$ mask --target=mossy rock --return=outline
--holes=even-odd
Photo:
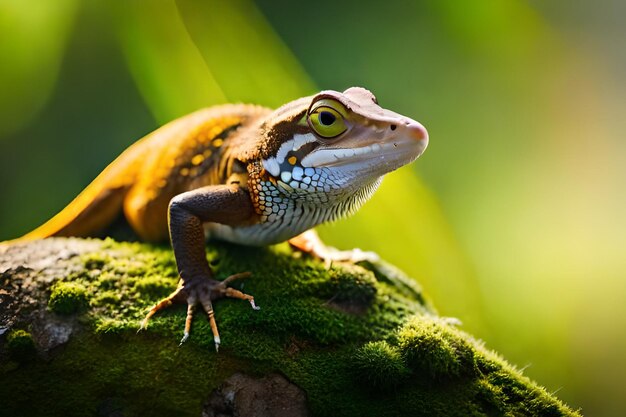
[[[223,343],[216,354],[208,321],[199,313],[193,323],[191,338],[179,348],[186,312],[185,306],[176,306],[154,316],[145,332],[136,333],[147,308],[176,288],[178,279],[170,247],[133,243],[118,243],[111,240],[51,239],[0,247],[0,415],[76,416],[91,415],[123,416],[278,415],[345,416],[556,416],[579,415],[454,324],[453,320],[441,319],[424,297],[418,283],[385,263],[355,265],[338,263],[326,269],[322,262],[292,253],[287,244],[263,249],[211,243],[206,252],[219,280],[238,272],[253,271],[253,276],[232,285],[254,295],[262,310],[256,311],[240,300],[224,299],[214,304]],[[245,411],[245,404],[259,404],[251,411]],[[15,354],[30,349],[29,355]]]

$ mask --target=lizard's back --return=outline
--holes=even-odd
[[[233,159],[226,157],[232,147],[255,147],[254,141],[242,141],[241,134],[269,113],[270,109],[252,105],[222,105],[201,110],[172,121],[138,141],[128,148],[117,158],[82,192],[72,202],[53,218],[20,239],[33,239],[54,236],[90,236],[107,227],[123,211],[127,221],[142,240],[157,241],[167,238],[167,208],[170,200],[177,194],[204,186],[224,183],[233,168]]]

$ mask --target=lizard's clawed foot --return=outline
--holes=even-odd
[[[340,261],[356,263],[359,262],[366,261],[374,263],[380,260],[379,255],[373,252],[367,251],[363,251],[359,248],[355,248],[351,250],[340,250],[330,247],[326,247],[324,251],[320,253],[315,253],[313,254],[324,261],[326,267],[329,269],[333,261]]]
[[[232,275],[221,281],[205,278],[194,280],[188,280],[185,286],[181,285],[169,296],[161,301],[151,308],[142,322],[139,330],[145,329],[150,318],[157,312],[168,307],[176,302],[187,302],[187,315],[185,323],[184,335],[180,342],[180,346],[189,338],[190,330],[196,304],[200,304],[208,316],[214,339],[216,350],[217,352],[221,342],[215,318],[212,302],[220,298],[225,297],[235,298],[245,300],[249,302],[254,310],[261,309],[255,304],[254,297],[238,290],[227,286],[232,281],[250,276],[251,272],[245,272]]]
[[[376,253],[363,251],[357,248],[350,250],[339,250],[325,245],[321,240],[315,231],[311,229],[289,240],[289,244],[296,249],[322,260],[327,268],[330,268],[332,262],[338,261],[350,262],[354,263],[358,262],[367,261],[374,263],[380,260],[379,256]]]

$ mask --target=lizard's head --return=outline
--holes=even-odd
[[[365,189],[373,191],[383,175],[413,161],[423,153],[428,143],[428,134],[425,128],[418,122],[379,106],[373,94],[366,89],[354,87],[343,92],[323,91],[312,97],[303,98],[288,104],[275,111],[264,128],[269,146],[264,149],[262,162],[265,170],[276,179],[279,185],[288,190],[292,189],[301,194],[321,192],[341,197]]]

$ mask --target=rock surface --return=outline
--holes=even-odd
[[[171,250],[166,246],[79,239],[51,239],[0,247],[0,415],[83,416],[288,416],[426,416],[507,415],[554,416],[578,415],[478,341],[458,328],[454,320],[439,318],[416,282],[388,264],[336,264],[327,270],[322,263],[293,253],[286,244],[266,249],[245,248],[226,244],[211,244],[207,249],[208,258],[220,279],[237,272],[253,270],[253,277],[233,285],[254,295],[262,310],[253,312],[246,303],[231,299],[215,303],[216,317],[223,341],[219,354],[215,353],[209,323],[201,316],[194,320],[191,339],[178,348],[185,317],[185,307],[173,307],[153,318],[146,332],[136,333],[146,309],[177,287],[177,275]]]
[[[271,374],[265,377],[257,379],[240,373],[236,373],[227,379],[220,388],[216,389],[203,407],[202,417],[233,417],[237,416],[258,417],[305,417],[309,415],[306,406],[306,395],[302,389],[291,383],[279,374]]]

